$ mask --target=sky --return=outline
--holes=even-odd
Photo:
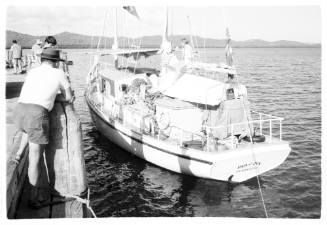
[[[169,34],[189,34],[212,38],[225,38],[225,28],[229,27],[232,39],[240,41],[252,39],[261,39],[269,41],[286,40],[290,40],[311,43],[321,43],[321,10],[319,6],[284,6],[280,7],[274,6],[255,7],[249,6],[243,7],[169,7]],[[12,6],[6,8],[6,28],[10,30],[33,35],[44,35],[55,34],[66,31],[80,34],[113,36],[114,7],[40,7]],[[120,7],[118,7],[118,13],[119,35],[134,37],[146,35],[161,35],[163,31],[165,15],[165,7],[153,7],[135,6],[141,20],[138,20]]]

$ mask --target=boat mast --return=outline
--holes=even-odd
[[[166,7],[165,10],[165,16],[166,16],[165,20],[165,24],[162,37],[162,45],[166,42],[168,42],[168,7]]]
[[[191,31],[191,27],[190,18],[188,14],[187,16],[187,20],[188,24],[189,34],[190,42],[192,47],[195,48],[195,45],[194,44],[192,35]]]
[[[118,14],[117,10],[118,10],[116,6],[115,10],[114,21],[114,42],[112,46],[113,51],[118,49],[118,23],[117,14]],[[114,60],[115,68],[118,69],[118,56],[116,55],[114,55]]]

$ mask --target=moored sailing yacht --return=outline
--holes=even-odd
[[[111,141],[125,150],[151,163],[175,172],[205,178],[226,181],[241,182],[257,176],[278,166],[286,159],[291,150],[287,141],[282,140],[282,118],[258,112],[250,111],[250,104],[248,100],[246,87],[238,82],[236,69],[232,64],[232,59],[229,34],[226,48],[227,64],[211,64],[200,62],[192,62],[176,70],[166,67],[159,71],[154,68],[146,68],[138,66],[121,66],[118,62],[119,57],[133,57],[137,62],[142,56],[149,57],[158,53],[158,49],[144,49],[136,48],[122,49],[118,48],[117,35],[114,39],[113,49],[105,51],[98,51],[88,75],[85,97],[96,128]],[[106,62],[107,56],[112,57],[115,63],[110,65]],[[167,43],[166,34],[163,38],[163,47]]]

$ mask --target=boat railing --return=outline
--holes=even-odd
[[[225,143],[229,142],[228,146],[231,149],[236,149],[238,144],[235,144],[235,139],[231,137],[238,134],[234,131],[237,126],[242,126],[247,127],[248,131],[251,130],[249,133],[254,133],[258,134],[263,135],[268,138],[267,142],[272,143],[277,140],[282,141],[282,122],[284,118],[279,117],[255,111],[251,111],[251,115],[253,119],[249,121],[218,126],[203,126],[203,128],[206,132],[206,135],[201,135],[200,133],[196,133],[174,126],[170,126],[170,128],[176,129],[178,134],[179,131],[179,136],[177,141],[179,146],[184,146],[185,136],[192,136],[191,140],[203,140],[203,145],[206,141],[206,149],[203,149],[208,151],[209,145],[210,140],[213,136],[214,131],[220,129],[224,129],[228,131],[228,136],[225,141]],[[159,129],[157,138],[160,139],[161,135],[164,131]],[[274,137],[279,137],[275,140]]]
[[[216,130],[221,129],[225,129],[230,130],[230,136],[233,136],[232,137],[236,134],[234,129],[236,126],[240,126],[245,125],[250,133],[254,133],[257,127],[259,127],[259,134],[262,135],[267,136],[269,137],[268,141],[269,143],[273,143],[274,138],[272,137],[277,136],[278,136],[279,141],[282,141],[282,122],[284,118],[279,117],[259,112],[253,111],[252,111],[251,115],[254,119],[244,122],[228,124],[229,125],[213,126],[205,126],[205,128],[207,132],[207,139],[209,138],[212,133]],[[233,140],[231,137],[231,142],[230,146],[235,149],[235,143],[234,145]],[[276,125],[276,123],[279,129],[277,131],[273,129]]]
[[[187,139],[185,137],[186,135],[191,136],[191,140],[203,140],[203,138],[204,136],[198,133],[195,133],[191,131],[186,130],[176,126],[172,126],[168,127],[171,129],[175,129],[177,131],[178,135],[177,142],[178,140],[178,145],[182,147],[184,145],[184,141]],[[159,129],[157,138],[160,139],[162,133],[164,133],[164,131]]]

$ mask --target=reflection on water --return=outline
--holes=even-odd
[[[321,131],[321,56],[320,49],[235,49],[235,59],[239,69],[239,79],[247,85],[249,97],[252,105],[252,109],[284,117],[283,130],[284,139],[291,142],[292,152],[285,162],[277,168],[260,176],[260,181],[269,217],[295,217],[316,218],[320,217],[321,199]],[[256,178],[250,180],[244,183],[230,186],[224,182],[196,178],[171,172],[146,162],[120,149],[105,138],[95,129],[83,97],[85,84],[85,77],[89,68],[90,56],[82,53],[84,50],[70,50],[68,56],[75,62],[71,69],[72,85],[77,96],[75,107],[81,119],[84,135],[86,168],[91,191],[92,204],[97,215],[101,217],[164,216],[208,216],[231,217],[265,217]],[[224,61],[224,49],[206,49],[206,59],[210,62],[219,62]],[[158,62],[150,61],[155,67]]]

